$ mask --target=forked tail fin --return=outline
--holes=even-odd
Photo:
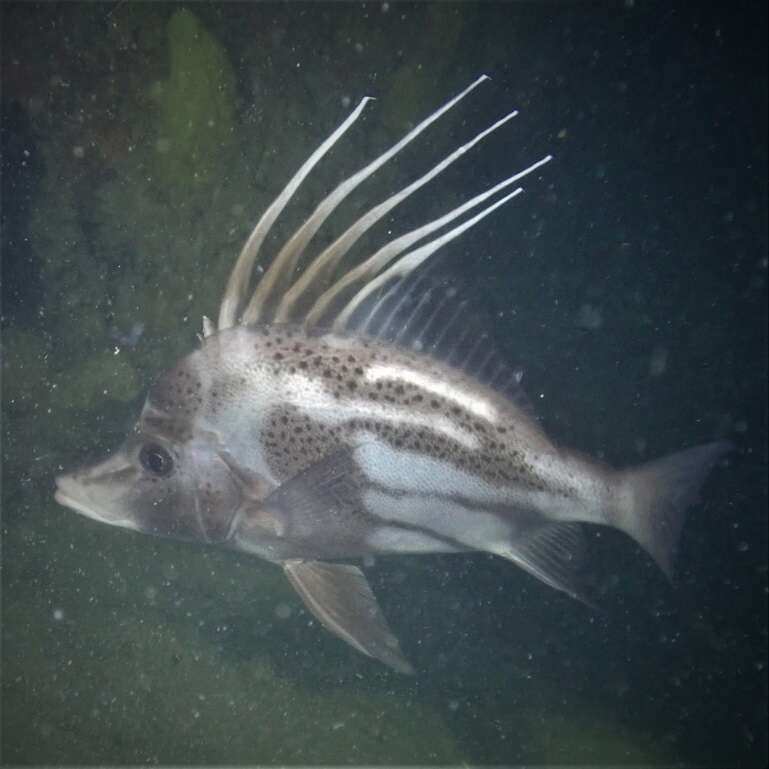
[[[670,580],[673,573],[673,557],[687,508],[696,501],[701,486],[712,468],[733,446],[727,441],[717,441],[681,451],[618,473],[619,477],[618,505],[613,523],[630,536],[648,552]]]

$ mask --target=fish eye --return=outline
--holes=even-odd
[[[142,448],[139,454],[139,459],[143,467],[149,472],[158,476],[167,476],[173,470],[173,461],[171,456],[167,450],[156,444],[146,444]]]

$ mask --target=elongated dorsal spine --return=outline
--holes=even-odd
[[[311,240],[342,201],[439,118],[489,77],[483,75],[428,116],[386,151],[341,183],[317,205],[314,211],[290,238],[272,261],[248,299],[253,269],[261,247],[272,226],[309,173],[359,117],[370,98],[364,98],[339,127],[316,149],[264,213],[245,244],[231,273],[219,312],[218,331],[239,324],[296,322],[310,328],[322,326],[342,330],[365,299],[397,278],[404,278],[428,260],[432,254],[523,191],[521,186],[488,204],[489,199],[552,160],[550,154],[495,184],[439,217],[388,242],[371,255],[358,261],[339,276],[334,275],[340,263],[362,235],[396,206],[433,179],[494,131],[517,115],[517,111],[510,112],[460,146],[421,176],[367,211],[330,245],[309,261],[297,277],[293,276]],[[418,242],[482,204],[484,208],[447,231],[418,246]],[[205,330],[206,335],[213,332],[210,324]]]

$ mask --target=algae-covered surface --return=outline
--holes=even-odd
[[[767,760],[767,480],[767,337],[766,7],[748,3],[705,9],[677,3],[627,3],[610,6],[474,3],[2,3],[2,682],[0,758],[4,764],[403,764],[765,765]],[[526,194],[453,245],[446,258],[492,314],[501,345],[524,367],[532,400],[554,439],[616,464],[628,464],[721,436],[737,446],[726,467],[715,472],[684,531],[672,588],[623,538],[604,532],[592,542],[602,613],[557,594],[508,564],[483,556],[382,558],[364,568],[418,675],[402,677],[365,658],[317,626],[275,566],[221,550],[153,539],[90,521],[53,502],[53,477],[115,447],[132,426],[151,380],[196,344],[203,314],[215,319],[228,271],[255,221],[304,160],[364,96],[376,96],[362,118],[308,179],[264,246],[272,254],[326,193],[482,73],[493,78],[341,206],[327,239],[512,108],[521,114],[361,241],[360,250],[421,224],[549,152],[556,156],[544,174],[526,181]]]

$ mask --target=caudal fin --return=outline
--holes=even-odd
[[[696,501],[699,490],[711,469],[732,447],[728,441],[717,441],[681,451],[676,453],[618,473],[619,477],[618,508],[615,512],[615,525],[628,534],[649,553],[668,578],[672,578],[674,553],[687,508]]]

